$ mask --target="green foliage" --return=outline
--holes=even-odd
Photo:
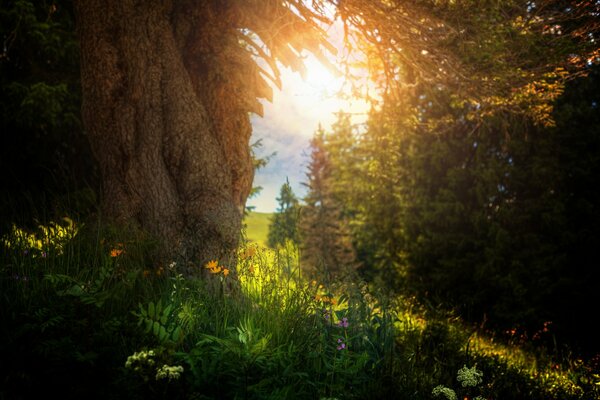
[[[283,245],[289,240],[295,243],[299,243],[298,232],[298,222],[300,214],[300,204],[289,183],[286,178],[286,183],[283,184],[280,190],[280,194],[277,200],[279,205],[277,211],[273,214],[269,229],[267,244],[272,248]]]
[[[119,387],[120,369],[124,359],[133,348],[132,344],[140,341],[141,335],[136,335],[135,322],[130,316],[130,311],[144,291],[153,292],[152,282],[142,282],[140,267],[133,267],[128,263],[133,261],[123,254],[111,258],[113,245],[100,243],[99,233],[75,221],[69,220],[68,226],[55,223],[41,224],[40,232],[44,232],[44,252],[37,251],[37,240],[22,240],[36,237],[18,228],[3,238],[0,262],[0,318],[0,353],[3,360],[15,360],[0,366],[3,378],[1,396],[11,398],[31,398],[39,391],[57,396],[66,391],[75,396],[95,391],[98,396],[110,398],[110,391]],[[136,254],[132,245],[128,251],[131,255]],[[112,389],[105,382],[114,382]]]
[[[25,201],[27,192],[36,198],[35,207],[45,207],[38,198],[44,195],[63,195],[95,184],[95,163],[89,149],[88,141],[82,130],[80,115],[79,53],[75,35],[71,1],[38,1],[16,0],[4,2],[0,10],[0,35],[3,39],[3,48],[0,54],[0,123],[3,134],[0,139],[0,169],[3,178],[0,182],[2,223],[12,213],[19,212],[27,218],[36,217],[31,203]],[[81,208],[76,212],[86,212]]]
[[[581,399],[597,390],[597,371],[591,364],[575,361],[563,370],[546,368],[543,357],[529,361],[516,346],[503,348],[493,341],[473,335],[456,319],[426,314],[413,300],[389,297],[371,289],[365,284],[350,280],[329,285],[303,281],[295,246],[273,250],[258,250],[254,245],[240,249],[235,275],[210,274],[206,279],[184,279],[173,261],[166,268],[149,266],[144,258],[153,248],[141,240],[109,229],[94,231],[73,221],[77,234],[66,241],[56,236],[48,242],[51,249],[54,240],[62,245],[62,252],[49,252],[48,257],[35,257],[12,245],[20,240],[19,230],[3,239],[4,247],[0,269],[1,300],[0,356],[14,362],[0,365],[3,381],[1,396],[31,398],[38,387],[47,394],[97,395],[104,398],[338,398],[375,399],[391,397],[429,399],[436,384],[451,388],[462,365],[477,365],[477,371],[461,369],[459,382],[477,383],[480,370],[486,380],[476,388],[488,398],[519,399],[524,392],[529,399]]]
[[[526,331],[535,340],[559,351],[555,343],[567,343],[575,350],[592,354],[597,351],[585,311],[599,296],[590,283],[597,281],[598,269],[586,262],[595,258],[588,251],[595,248],[600,235],[597,231],[597,197],[588,189],[597,185],[597,157],[593,156],[598,140],[597,109],[597,67],[590,66],[587,77],[571,83],[556,106],[556,127],[542,127],[509,113],[492,115],[476,120],[468,116],[478,108],[471,104],[456,102],[454,94],[443,86],[415,85],[401,102],[390,99],[380,111],[371,114],[366,131],[350,138],[345,151],[328,161],[335,177],[326,189],[335,194],[348,220],[352,239],[363,276],[388,288],[416,292],[421,302],[459,310],[462,316],[476,323],[486,320],[487,326],[500,332],[516,328]],[[551,320],[552,333],[545,327]],[[579,118],[585,121],[585,126],[579,124]]]
[[[173,321],[173,304],[169,304],[163,307],[162,301],[160,299],[157,303],[149,302],[147,306],[139,305],[139,311],[136,315],[138,318],[138,326],[145,326],[145,332],[154,334],[162,344],[177,343],[184,339],[184,332],[181,326]],[[184,322],[190,321],[184,312]]]
[[[347,182],[349,177],[347,165],[352,162],[344,158],[350,153],[353,142],[353,134],[349,115],[338,113],[338,121],[332,126],[332,132],[327,134],[320,128],[315,134],[311,142],[311,157],[307,173],[307,185],[308,192],[304,199],[305,203],[303,207],[299,225],[301,233],[302,260],[303,268],[309,274],[329,280],[338,278],[343,275],[350,273],[356,266],[356,257],[351,241],[347,218],[345,214],[347,209],[343,204],[343,198],[342,194],[345,188],[340,182]]]

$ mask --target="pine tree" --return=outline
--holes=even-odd
[[[307,174],[308,181],[306,185],[309,191],[304,200],[306,204],[303,209],[300,227],[302,240],[302,264],[305,271],[312,275],[325,275],[330,278],[341,275],[356,266],[355,256],[350,234],[342,205],[336,195],[337,186],[335,180],[334,169],[342,166],[334,164],[334,160],[341,159],[334,157],[328,149],[335,140],[328,142],[336,135],[327,136],[320,126],[311,141],[311,158]],[[341,115],[339,121],[347,121],[343,135],[351,134],[348,117]]]
[[[292,189],[288,179],[286,177],[286,181],[282,186],[280,190],[280,194],[277,199],[279,206],[271,221],[269,228],[268,239],[268,245],[273,248],[284,245],[288,240],[298,244],[298,231],[297,226],[300,213],[300,206],[299,201]]]

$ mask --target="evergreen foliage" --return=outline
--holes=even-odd
[[[349,233],[345,211],[339,191],[344,189],[336,184],[337,180],[346,172],[343,166],[350,164],[349,160],[343,159],[348,151],[347,145],[352,143],[352,134],[348,116],[340,113],[339,118],[332,128],[332,132],[328,135],[320,126],[311,141],[311,151],[307,174],[307,185],[308,192],[304,199],[305,204],[302,209],[300,226],[301,234],[302,264],[305,271],[314,276],[326,277],[330,279],[335,278],[347,273],[356,266],[355,256]]]
[[[69,193],[72,201],[77,203],[79,198],[89,196],[77,191],[96,184],[96,168],[80,120],[81,93],[79,79],[79,51],[76,39],[71,1],[38,1],[16,0],[1,3],[0,12],[0,36],[4,42],[0,55],[0,144],[0,168],[2,175],[0,182],[1,221],[6,221],[11,213],[21,213],[24,218],[31,218],[34,207],[43,207],[41,199],[45,196],[61,197]],[[81,212],[87,203],[71,204]],[[37,199],[35,206],[26,201],[28,197]],[[62,200],[62,207],[68,203]]]
[[[594,352],[595,344],[589,333],[593,331],[583,311],[599,299],[590,282],[598,280],[597,269],[588,262],[594,259],[580,244],[598,241],[596,200],[589,188],[597,186],[595,153],[600,129],[597,123],[597,70],[590,67],[588,76],[572,82],[557,105],[554,115],[556,126],[546,127],[507,114],[490,116],[478,121],[469,118],[470,106],[454,104],[452,95],[442,88],[422,85],[402,102],[388,101],[381,111],[372,114],[366,132],[357,139],[350,156],[333,164],[354,168],[350,179],[337,178],[335,185],[346,188],[341,194],[352,218],[352,236],[366,276],[385,276],[384,282],[396,289],[403,287],[417,293],[421,301],[446,305],[460,311],[462,316],[473,322],[483,322],[499,331],[518,328],[554,347],[551,337],[540,338],[535,332],[550,330],[579,351]],[[576,330],[571,317],[578,314]],[[587,121],[582,127],[579,120]]]
[[[269,226],[268,241],[268,245],[272,248],[277,248],[277,246],[284,246],[288,240],[296,244],[299,242],[298,231],[298,222],[300,215],[300,204],[287,179],[280,189],[280,194],[277,200],[279,205],[276,211],[272,216],[271,222]]]

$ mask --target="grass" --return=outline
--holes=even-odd
[[[247,240],[252,243],[256,243],[264,247],[268,246],[267,245],[267,241],[270,222],[271,218],[273,214],[271,213],[249,212],[245,218],[244,223],[246,227],[246,232]]]
[[[69,219],[32,233],[16,229],[3,239],[0,269],[0,377],[0,398],[22,399],[38,397],[38,391],[67,398],[296,399],[431,399],[434,393],[471,399],[480,394],[485,399],[599,399],[600,378],[597,370],[579,360],[557,360],[508,344],[503,345],[481,332],[474,332],[450,315],[431,314],[410,299],[384,297],[377,289],[353,278],[329,286],[304,279],[298,264],[298,253],[292,244],[275,250],[261,248],[255,241],[240,248],[238,265],[219,265],[204,279],[186,279],[177,272],[177,264],[167,260],[158,264],[147,257],[153,246],[139,238],[112,229],[84,227]],[[465,387],[461,384],[469,373],[474,385]]]

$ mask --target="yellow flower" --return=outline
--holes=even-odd
[[[246,257],[249,258],[253,257],[254,256],[256,251],[255,247],[249,247],[246,251]]]
[[[218,266],[218,262],[215,260],[210,260],[205,266],[206,269],[212,270],[217,268]]]
[[[226,276],[230,273],[229,269],[225,268],[224,267],[222,271],[224,276]]]

